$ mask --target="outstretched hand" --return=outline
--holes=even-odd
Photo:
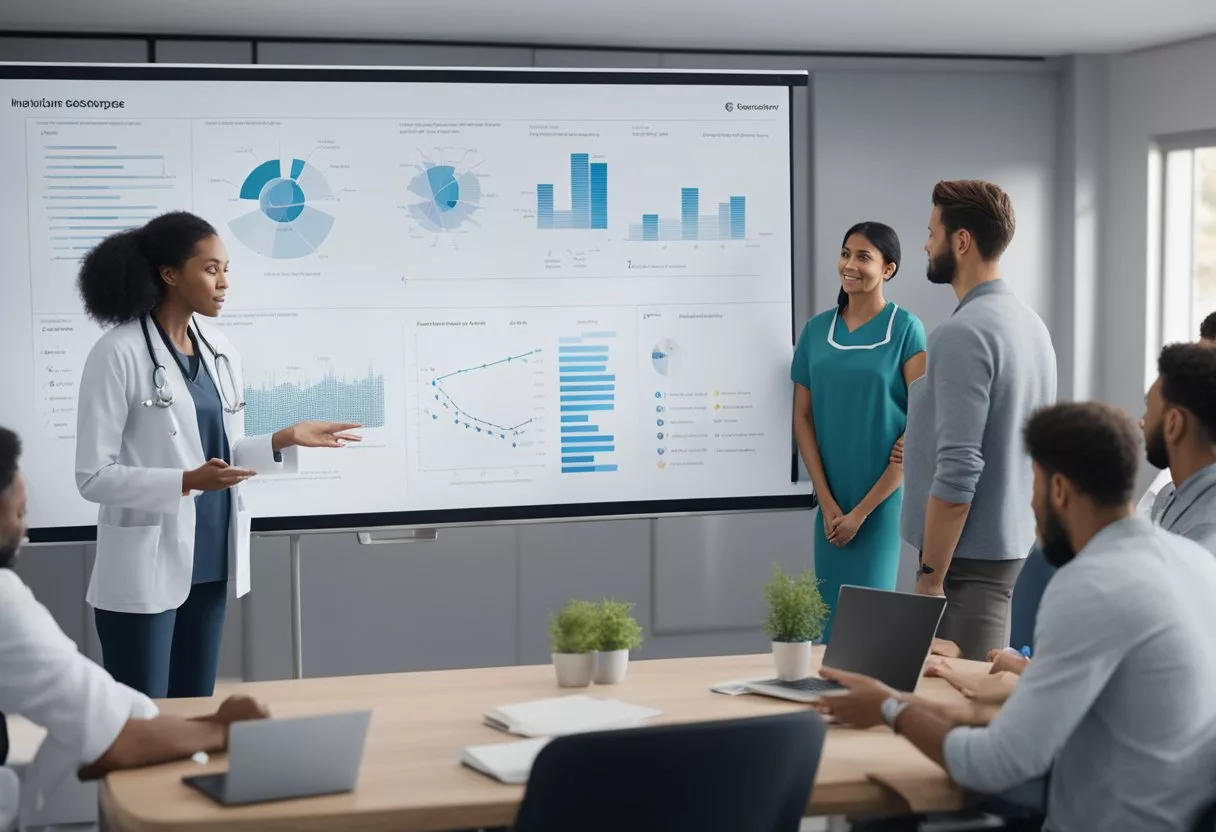
[[[349,423],[339,423],[320,421],[305,421],[292,426],[292,434],[293,444],[302,447],[323,447],[334,448],[341,447],[349,442],[359,442],[363,438],[358,434],[349,432],[363,427],[359,424]]]

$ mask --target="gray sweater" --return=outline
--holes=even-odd
[[[1000,712],[986,728],[956,728],[948,734],[942,749],[949,774],[964,788],[995,795],[1051,772],[1046,829],[1055,832],[1121,831],[1182,832],[1190,829],[1198,809],[1213,795],[1212,772],[1216,762],[1216,610],[1216,559],[1199,545],[1165,531],[1138,517],[1108,525],[1053,577],[1043,597],[1036,627],[1034,658]]]
[[[1002,560],[1024,558],[1034,540],[1035,524],[1030,504],[1033,480],[1029,458],[1024,449],[1021,432],[1032,411],[1055,402],[1057,385],[1056,360],[1049,333],[1041,318],[1010,291],[1003,279],[980,285],[967,294],[948,321],[937,328],[928,338],[926,374],[910,387],[904,457],[905,489],[901,522],[902,538],[922,550],[927,503],[931,495],[953,504],[970,504],[970,512],[954,556],[966,559]]]

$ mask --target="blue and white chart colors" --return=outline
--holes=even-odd
[[[74,286],[81,258],[103,238],[171,210],[193,211],[216,226],[231,259],[228,301],[216,322],[241,355],[247,431],[264,434],[308,418],[362,423],[364,442],[336,451],[304,450],[298,475],[256,477],[244,491],[261,529],[336,528],[403,522],[469,522],[603,514],[794,505],[804,493],[791,479],[789,362],[793,343],[789,78],[775,75],[435,71],[0,66],[6,92],[0,111],[0,217],[0,242],[9,259],[0,277],[1,423],[21,432],[33,494],[31,525],[43,539],[82,539],[97,511],[77,495],[73,470],[79,373],[100,329],[86,317]]]

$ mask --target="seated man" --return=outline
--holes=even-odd
[[[1042,552],[1058,569],[1043,598],[1036,633],[1036,655],[1007,702],[985,727],[964,727],[936,710],[905,700],[876,680],[826,669],[821,674],[847,686],[847,694],[823,698],[818,706],[849,726],[868,727],[885,722],[945,769],[962,787],[993,795],[1050,774],[1046,827],[1059,832],[1101,829],[1188,830],[1211,793],[1211,773],[1216,762],[1216,624],[1216,559],[1204,548],[1135,516],[1131,500],[1139,459],[1137,430],[1125,415],[1106,404],[1061,404],[1037,412],[1023,431],[1034,470],[1033,504]]]
[[[81,654],[12,568],[26,533],[26,487],[18,465],[20,441],[14,433],[0,426],[0,712],[21,715],[48,730],[47,736],[22,785],[22,805],[53,793],[66,776],[75,773],[83,779],[97,778],[111,771],[186,758],[200,751],[222,751],[227,745],[228,726],[234,721],[267,717],[267,709],[248,697],[233,697],[224,702],[215,714],[192,720],[158,716],[156,706],[143,695],[115,681],[105,670]],[[19,807],[12,805],[12,795],[0,788],[0,831],[9,827],[17,817]]]
[[[1146,409],[1140,423],[1144,437],[1147,462],[1168,474],[1168,480],[1154,499],[1148,516],[1162,528],[1190,539],[1216,554],[1216,348],[1216,341],[1201,340],[1198,344],[1175,344],[1163,348],[1158,361],[1159,375],[1146,396]],[[1022,616],[1034,619],[1041,596],[1055,567],[1042,559],[1042,552],[1032,551],[1014,592],[1015,620],[1018,607],[1026,608]],[[998,670],[1018,671],[1026,660],[1002,653]],[[951,658],[961,655],[950,642],[935,639],[933,653]],[[1216,330],[1216,312],[1203,323]],[[1022,646],[1016,638],[1012,646]]]

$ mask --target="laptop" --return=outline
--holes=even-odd
[[[822,661],[824,666],[870,676],[899,691],[912,692],[916,687],[946,605],[946,598],[844,585],[840,588],[831,638]],[[814,676],[789,682],[776,679],[755,680],[740,683],[749,692],[802,702],[810,702],[843,689],[838,683]]]
[[[225,807],[353,791],[357,782],[371,711],[363,710],[293,718],[241,721],[230,725],[228,752],[230,769],[226,772],[184,777],[182,781]]]

